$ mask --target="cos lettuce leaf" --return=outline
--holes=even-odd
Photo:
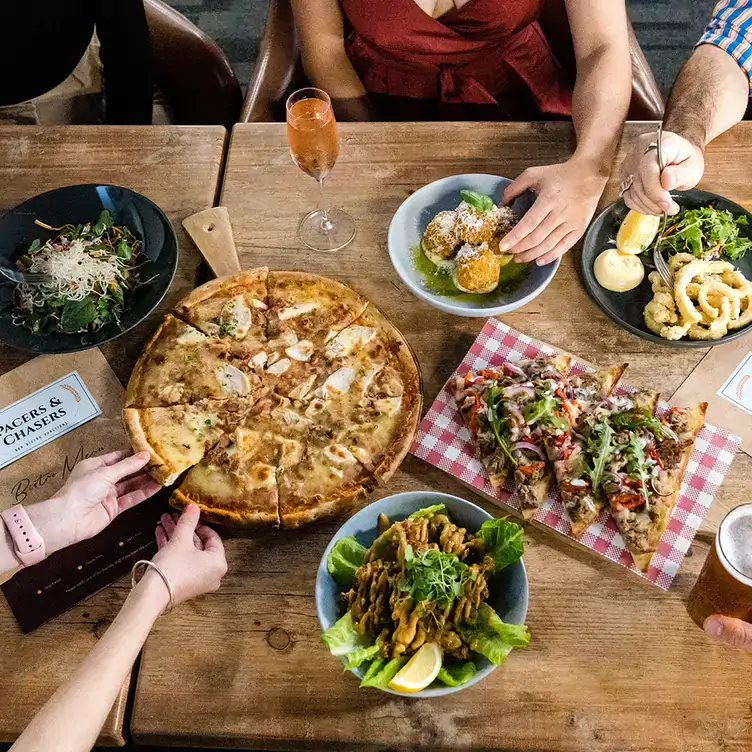
[[[360,684],[360,687],[369,686],[373,686],[369,682],[377,675],[386,664],[388,662],[382,657],[376,657],[371,663],[366,672]]]
[[[477,670],[476,665],[471,661],[467,661],[460,663],[452,663],[443,665],[438,674],[437,679],[447,686],[456,687],[466,684],[475,674]]]
[[[410,515],[408,519],[418,519],[437,514],[446,514],[447,510],[444,504],[437,504],[418,510]]]
[[[375,658],[379,653],[380,647],[377,643],[368,647],[357,649],[340,657],[345,667],[345,669],[350,670],[357,668],[364,662]]]
[[[359,632],[353,623],[351,614],[349,610],[344,616],[323,633],[321,637],[322,641],[329,649],[332,655],[339,657],[345,656],[356,651],[371,647],[373,643],[369,638]]]
[[[373,663],[360,685],[362,687],[373,687],[383,689],[387,689],[389,683],[408,660],[405,656],[394,658],[382,665],[378,666],[376,672],[372,674]],[[377,659],[373,662],[383,661],[383,659]]]
[[[475,623],[458,625],[457,630],[471,650],[478,653],[497,665],[501,664],[513,647],[523,647],[528,645],[530,637],[528,628],[524,625],[508,624],[504,623],[495,611],[487,603],[482,603],[479,607]]]
[[[510,520],[502,518],[485,521],[476,535],[484,540],[486,552],[493,557],[495,564],[495,571],[499,571],[520,559],[523,553],[523,527]]]
[[[350,586],[354,580],[356,570],[360,567],[364,560],[367,549],[363,546],[352,536],[346,536],[338,541],[327,556],[327,570],[340,584]]]

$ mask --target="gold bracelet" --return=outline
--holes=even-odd
[[[157,572],[162,579],[169,593],[169,601],[167,606],[159,616],[163,616],[170,613],[174,606],[175,601],[174,596],[174,591],[170,582],[166,575],[159,566],[149,560],[138,560],[133,566],[131,576],[131,584],[133,589],[137,585],[139,580],[136,579],[137,571],[140,567],[151,568]]]

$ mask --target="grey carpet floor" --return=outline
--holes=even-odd
[[[627,0],[628,10],[637,35],[662,89],[667,91],[680,67],[697,41],[712,10],[715,0]],[[167,0],[217,41],[227,54],[243,86],[248,81],[257,52],[265,21],[267,0]]]

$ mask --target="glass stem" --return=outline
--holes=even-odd
[[[318,179],[319,189],[319,207],[322,213],[320,226],[323,232],[328,233],[332,231],[334,226],[333,222],[329,219],[328,213],[328,209],[325,198],[324,189],[324,176]]]

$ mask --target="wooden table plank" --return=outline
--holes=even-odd
[[[748,749],[752,743],[752,710],[748,696],[749,658],[711,643],[688,619],[683,602],[696,577],[721,510],[747,500],[746,479],[752,471],[752,459],[740,453],[704,529],[668,594],[613,565],[536,530],[529,531],[525,558],[530,580],[530,648],[514,652],[504,666],[478,685],[446,698],[417,701],[359,689],[320,643],[313,594],[316,565],[337,525],[328,524],[296,532],[260,533],[227,541],[230,572],[220,592],[185,605],[159,621],[144,650],[130,729],[141,742],[279,749],[477,749],[591,751]],[[359,233],[351,247],[331,256],[305,250],[295,236],[298,219],[315,204],[315,183],[291,165],[283,125],[237,125],[233,133],[221,200],[230,212],[242,265],[305,269],[334,276],[355,286],[381,307],[408,338],[420,361],[428,404],[464,354],[484,322],[444,315],[413,297],[394,274],[386,250],[387,229],[393,212],[411,191],[432,180],[456,173],[486,172],[514,177],[527,166],[566,159],[574,142],[567,124],[447,124],[342,124],[341,155],[327,187],[333,203],[353,213]],[[567,256],[549,288],[526,308],[503,317],[504,322],[598,364],[630,361],[629,381],[673,393],[705,352],[670,349],[640,340],[613,326],[590,300],[579,282],[576,250]],[[752,207],[750,126],[743,124],[710,146],[704,187]],[[430,489],[471,496],[456,480],[410,456],[391,483],[372,498],[404,490]],[[629,137],[655,126],[634,123],[627,131]],[[615,197],[616,177],[610,183],[604,200]]]
[[[199,256],[181,227],[182,218],[214,204],[227,133],[223,127],[58,127],[4,126],[0,128],[0,209],[9,208],[36,194],[64,185],[87,182],[113,183],[137,190],[158,203],[172,220],[178,234],[181,254],[178,274],[159,311],[164,312],[195,285]],[[13,741],[39,708],[88,653],[121,606],[129,588],[124,581],[97,594],[27,637],[22,635],[4,599],[0,601],[0,741]],[[125,384],[146,337],[160,318],[156,314],[134,330],[101,349]],[[100,743],[110,745],[124,744],[123,722],[128,689],[125,685],[101,733]],[[0,346],[0,369],[2,373],[28,360],[29,355]]]

